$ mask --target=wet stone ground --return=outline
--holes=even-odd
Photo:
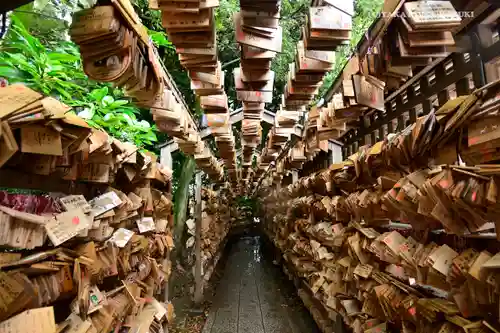
[[[229,244],[228,255],[224,271],[218,285],[202,333],[313,333],[320,332],[306,308],[301,303],[292,284],[287,280],[279,267],[272,264],[272,255],[264,255],[264,247],[259,236],[245,236]]]

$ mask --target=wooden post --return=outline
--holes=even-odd
[[[294,169],[293,171],[292,169],[292,184],[295,184],[298,180],[298,171]]]
[[[171,171],[172,169],[172,158],[171,154],[170,145],[166,145],[168,146],[162,148],[160,152],[160,163],[165,166],[167,166]]]
[[[195,288],[194,301],[196,306],[201,305],[203,298],[203,284],[202,269],[201,246],[202,210],[201,190],[202,182],[201,178],[202,174],[201,172],[197,172],[195,178],[195,253],[196,257],[195,266]]]

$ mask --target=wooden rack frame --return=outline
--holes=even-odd
[[[496,68],[494,62],[500,55],[500,41],[498,41],[498,31],[496,27],[490,27],[490,23],[495,21],[500,15],[500,9],[495,10],[490,6],[483,5],[476,9],[473,28],[467,27],[470,21],[463,24],[457,38],[468,45],[468,49],[461,53],[453,53],[445,58],[437,59],[421,70],[400,87],[397,91],[389,95],[385,100],[386,112],[374,112],[359,118],[358,128],[349,131],[341,140],[344,144],[343,151],[344,158],[356,152],[361,145],[372,144],[382,139],[388,134],[401,130],[409,124],[414,122],[418,116],[425,115],[442,105],[448,100],[457,96],[469,94],[472,89],[479,88],[496,79],[492,73]]]

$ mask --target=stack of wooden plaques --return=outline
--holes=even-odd
[[[499,86],[494,84],[467,96],[462,96],[447,102],[437,111],[419,119],[401,132],[390,136],[370,147],[364,146],[345,161],[331,166],[278,191],[269,191],[263,202],[266,232],[283,254],[286,267],[295,278],[299,278],[307,293],[316,300],[327,316],[318,322],[325,332],[332,332],[332,323],[327,320],[340,317],[355,332],[377,332],[399,330],[415,332],[459,332],[470,329],[495,332],[499,314],[489,315],[487,308],[497,308],[499,289],[496,277],[498,273],[498,225],[498,177],[500,170],[499,164],[476,164],[498,161],[496,124]],[[275,173],[262,181],[263,186],[271,186],[279,170],[279,162]]]
[[[231,175],[235,176],[236,165],[235,158],[234,139],[231,132],[227,102],[227,97],[224,92],[224,74],[221,69],[221,65],[217,58],[217,49],[214,10],[219,4],[219,0],[181,1],[159,0],[157,9],[162,10],[162,18],[163,24],[166,29],[170,40],[175,46],[181,65],[188,70],[191,81],[191,87],[197,95],[201,96],[200,103],[205,112],[209,126],[216,140],[222,158]],[[195,159],[199,167],[215,177],[214,181],[221,181],[223,177],[223,170],[221,164],[212,156],[199,137],[193,133],[190,137],[178,141],[182,144],[181,149],[195,152]]]
[[[150,177],[161,179],[160,170],[156,166],[156,157],[138,152],[138,148],[128,143],[124,143],[110,137],[104,132],[90,128],[84,120],[70,112],[71,108],[54,99],[43,96],[20,84],[15,84],[0,89],[0,98],[4,106],[1,119],[2,131],[0,137],[0,144],[2,148],[0,155],[1,166],[13,168],[40,175],[56,175],[64,179],[108,183],[121,176],[122,169],[126,170],[125,175],[130,181],[141,172],[127,166],[127,162],[152,167]]]
[[[279,111],[283,118],[277,117],[277,123],[271,131],[265,148],[262,153],[261,167],[259,164],[259,170],[266,170],[270,162],[274,161],[294,133],[301,132],[296,130],[297,121],[296,116],[304,112],[316,94],[326,72],[330,71],[335,63],[335,54],[333,50],[344,40],[348,40],[350,35],[352,16],[354,10],[352,1],[347,1],[328,0],[330,1],[314,2],[309,14],[309,25],[304,30],[303,40],[298,42],[296,52],[295,62],[291,63],[285,93],[282,97],[282,103]],[[326,140],[338,137],[341,133],[324,128],[327,122],[317,122],[310,116],[308,128],[303,135],[305,140],[294,149],[289,150],[286,160],[286,166],[283,171],[289,167],[300,168],[307,158],[306,154],[310,159],[322,148],[326,146]],[[288,111],[294,121],[286,121]],[[358,89],[364,89],[364,85],[359,84]],[[321,124],[321,131],[317,128],[317,124]],[[338,19],[332,21],[332,17]]]
[[[169,255],[173,247],[172,229],[173,221],[171,190],[172,172],[159,164],[154,154],[139,152],[138,147],[112,138],[102,131],[91,129],[84,120],[69,112],[70,108],[53,99],[45,98],[20,84],[0,88],[0,97],[3,106],[0,157],[2,186],[35,189],[47,192],[43,195],[16,195],[12,200],[3,192],[0,213],[1,228],[0,243],[4,252],[0,252],[0,287],[3,296],[0,302],[0,332],[53,332],[66,330],[85,333],[90,332],[106,333],[114,329],[133,329],[146,326],[151,332],[160,332],[164,319],[173,320],[173,305],[155,299],[155,295],[163,295],[164,283],[169,280],[171,266]],[[53,204],[42,209],[38,205],[48,198]],[[70,314],[68,318],[56,318],[53,312]]]
[[[295,116],[297,112],[303,113],[313,99],[318,89],[322,82],[323,76],[332,69],[335,62],[335,52],[331,51],[336,45],[323,48],[317,47],[308,47],[306,37],[297,43],[295,62],[290,64],[288,80],[282,100],[280,112],[289,112]],[[273,161],[276,153],[280,151],[289,140],[292,133],[296,133],[295,128],[297,123],[283,122],[282,126],[278,123],[272,130],[270,134],[270,138],[267,143],[267,148],[263,153],[268,154],[264,157],[264,161]],[[326,3],[321,3],[322,7],[318,7],[322,14],[313,21],[320,22],[324,13],[345,18],[345,16],[349,17],[348,23],[352,19],[345,11],[349,12],[349,6],[352,7],[352,2],[348,3],[338,1],[338,4],[333,0]],[[308,146],[304,143],[294,150],[289,151],[287,159],[287,163],[291,163],[293,168],[299,168],[305,160],[304,149]],[[309,150],[315,154],[318,150],[321,142],[332,137],[326,137],[324,130],[320,141],[317,137],[318,129],[311,127],[304,137],[309,137],[308,142],[316,143]],[[349,32],[350,28],[350,24],[345,26],[347,30],[342,30]]]
[[[321,84],[323,76],[327,71],[331,70],[335,60],[335,52],[310,50],[305,50],[303,41],[298,41],[296,53],[296,59],[294,63],[290,64],[290,68],[288,82],[285,88],[285,93],[282,97],[282,103],[276,117],[276,123],[270,133],[269,139],[267,142],[267,148],[263,153],[265,152],[264,161],[273,161],[276,153],[280,151],[289,140],[292,134],[296,133],[296,129],[299,119],[303,114],[316,93],[318,88]],[[293,151],[289,151],[287,162],[292,163],[294,168],[300,168],[301,164],[306,160],[303,151],[304,144]],[[310,136],[316,137],[316,127],[313,132],[309,132]]]
[[[327,0],[329,1],[314,1],[309,11],[307,24],[303,29],[303,39],[297,43],[295,62],[290,64],[288,80],[282,100],[281,112],[303,112],[312,100],[322,82],[323,76],[332,69],[335,62],[335,48],[345,41],[349,41],[352,22],[353,9],[353,1]],[[305,140],[295,149],[289,150],[286,160],[287,167],[299,168],[306,159],[305,152],[310,150],[309,158],[319,150],[320,143],[328,138],[323,130],[322,140],[318,140],[318,131],[315,126],[309,126],[303,135]],[[294,124],[285,122],[286,126],[275,126],[270,133],[270,138],[267,143],[266,155],[264,161],[268,160],[272,161],[274,155],[282,149],[292,133],[296,133]],[[313,120],[310,124],[317,124]]]
[[[201,154],[205,149],[195,125],[182,101],[169,89],[175,86],[170,80],[160,65],[156,51],[152,45],[145,28],[141,23],[129,0],[113,0],[111,6],[99,6],[76,13],[70,33],[72,38],[80,47],[85,71],[89,77],[102,82],[112,82],[118,86],[123,86],[128,94],[136,99],[139,106],[151,108],[152,113],[159,130],[177,139],[186,152],[192,155],[196,153]],[[204,158],[200,162],[202,167],[210,170],[217,180],[222,177],[222,170],[212,155],[208,163]],[[188,13],[196,11],[191,2],[187,5],[176,2],[168,5],[178,7],[176,13]],[[194,82],[196,89],[201,88],[200,93],[221,93],[222,86],[210,87]],[[220,83],[220,72],[218,76],[211,69],[208,73],[199,74],[204,78]],[[204,2],[200,6],[209,11],[212,17],[212,7],[219,4],[212,2]],[[182,20],[178,22],[174,20],[173,24],[182,24]],[[193,47],[199,47],[199,44],[189,44]],[[216,81],[213,76],[219,77]],[[107,46],[102,47],[103,43]]]
[[[424,62],[430,58],[447,57],[451,51],[450,47],[455,45],[452,30],[461,24],[461,18],[450,1],[410,1],[404,3],[400,19],[399,28],[394,32],[392,41],[389,41],[392,51],[400,51],[395,53],[395,58],[391,62],[396,65],[411,65]]]
[[[127,94],[133,96],[146,103],[152,100],[163,88],[156,57],[152,54],[152,48],[148,41],[147,33],[142,25],[136,24],[139,20],[135,12],[124,4],[128,1],[113,1],[113,5],[96,7],[78,12],[74,16],[70,32],[71,37],[79,46],[83,61],[83,67],[86,74],[92,79],[102,82],[113,82],[116,86],[124,87]]]
[[[474,7],[474,3],[470,3],[468,9],[462,6],[459,1],[407,1],[401,6],[399,12],[389,13],[391,12],[382,13],[384,17],[379,19],[378,25],[384,20],[391,21],[384,36],[373,40],[369,40],[369,51],[359,57],[358,55],[351,57],[343,73],[343,80],[350,80],[349,76],[360,72],[366,75],[374,76],[385,82],[388,92],[398,89],[401,84],[413,76],[415,69],[420,66],[427,66],[436,58],[442,58],[459,49],[453,37],[463,23],[456,9],[469,10]]]
[[[351,35],[352,23],[352,17],[354,14],[354,5],[352,0],[314,0],[311,4],[306,21],[306,25],[303,29],[303,39],[306,49],[311,50],[322,50],[326,51],[335,50],[339,45],[348,44]]]
[[[385,83],[377,78],[360,72],[359,63],[356,59],[348,66],[349,70],[344,71],[344,79],[342,82],[342,91],[334,95],[331,101],[325,106],[319,108],[313,107],[310,112],[307,126],[307,130],[305,139],[306,143],[306,150],[312,153],[309,157],[313,156],[324,147],[326,140],[339,138],[353,126],[349,123],[357,122],[361,116],[369,110],[385,111],[384,95]]]
[[[172,137],[186,140],[194,129],[193,125],[188,118],[189,113],[183,104],[178,102],[172,92],[165,88],[162,92],[156,95],[154,101],[150,104],[151,112],[159,130],[166,133]]]
[[[237,163],[235,145],[235,138],[229,126],[227,132],[228,133],[220,134],[216,137],[216,144],[218,148],[220,158],[221,158],[226,168],[229,181],[234,185],[238,182],[240,178]]]
[[[322,81],[324,74],[332,69],[335,62],[335,52],[331,51],[327,51],[305,50],[303,41],[299,41],[297,45],[296,54],[296,62],[290,65],[288,83],[285,91],[286,107],[289,109],[294,106],[308,105]]]
[[[206,146],[199,133],[194,127],[188,125],[188,122],[184,113],[176,113],[184,125],[180,125],[180,124],[173,128],[163,124],[170,120],[173,113],[161,110],[161,115],[163,116],[158,116],[160,113],[156,113],[156,122],[164,127],[158,127],[168,133],[175,133],[174,141],[178,144],[180,149],[186,154],[194,156],[197,166],[210,176],[212,180],[217,182],[223,180],[223,169],[220,163],[213,155],[210,149]]]
[[[237,90],[238,97],[243,103],[243,112],[244,118],[242,124],[243,167],[248,168],[251,164],[255,149],[261,144],[261,118],[264,111],[265,103],[272,102],[273,87],[274,79],[274,72],[267,68],[262,71],[262,76],[259,71],[241,64],[246,67],[235,68],[234,73],[235,86]],[[250,47],[243,46],[242,56]],[[270,63],[270,57],[266,62]],[[267,52],[274,54],[273,52]]]
[[[271,103],[273,98],[274,73],[271,69],[271,62],[277,52],[281,52],[282,38],[282,30],[279,25],[280,11],[280,0],[268,0],[256,1],[240,0],[241,11],[234,15],[236,40],[241,46],[241,67],[234,70],[234,77],[238,100],[242,101],[244,118],[242,126],[242,144],[243,150],[242,165],[244,169],[245,181],[248,185],[249,168],[251,167],[256,147],[261,144],[261,119],[266,103]]]
[[[209,148],[205,146],[204,150],[202,153],[194,155],[195,160],[198,167],[204,172],[215,182],[219,182],[223,181],[224,175],[224,171],[222,166],[220,162],[214,157]]]
[[[222,254],[227,240],[226,238],[231,226],[231,217],[229,199],[221,188],[218,192],[203,187],[201,191],[202,201],[201,230],[201,262],[202,272],[205,282],[208,282]],[[186,223],[189,229],[188,231],[191,235],[187,241],[186,248],[192,248],[189,260],[193,263],[192,270],[193,277],[195,274],[195,260],[196,256],[195,249],[195,225],[194,220],[190,219]]]
[[[188,70],[192,87],[198,95],[216,94],[223,93],[223,76],[221,72],[220,64],[217,60],[217,53],[214,10],[219,4],[218,0],[182,1],[178,1],[158,0],[158,9],[162,9],[162,18],[163,24],[167,31],[170,41],[175,45],[181,64]]]
[[[233,184],[237,183],[238,177],[236,159],[235,141],[229,120],[229,113],[226,93],[223,94],[202,96],[200,99],[200,103],[206,114],[207,123],[211,130],[212,134],[215,138],[219,153],[219,156],[222,160],[228,172],[228,177]]]
[[[228,168],[235,169],[235,156],[234,141],[232,137],[227,104],[227,97],[224,92],[224,74],[221,70],[221,65],[217,58],[217,52],[214,10],[219,4],[218,0],[184,1],[173,1],[159,0],[157,8],[162,10],[162,19],[170,40],[176,47],[180,62],[188,71],[191,81],[191,87],[198,96],[202,96],[201,101],[201,107],[206,111],[208,123],[217,142],[221,144],[219,148],[221,156]],[[211,174],[221,174],[216,180],[222,179],[221,167],[216,170],[211,170]],[[197,161],[204,164],[206,159],[199,157]],[[207,169],[207,164],[201,167]]]
[[[453,32],[461,25],[461,19],[454,7],[453,1],[406,1],[393,23],[389,25],[387,34],[381,39],[373,42],[370,48],[370,52],[360,59],[353,57],[349,63],[354,67],[359,67],[362,73],[373,76],[385,81],[389,91],[399,88],[400,84],[412,76],[416,66],[426,66],[435,58],[442,58],[457,50]],[[349,70],[350,74],[354,73]]]
[[[413,332],[437,332],[442,331],[459,332],[473,327],[489,332],[494,332],[498,313],[491,319],[484,309],[498,306],[498,287],[495,281],[500,253],[485,251],[479,242],[453,243],[435,234],[424,234],[410,231],[393,231],[382,228],[372,228],[356,221],[338,222],[337,216],[328,214],[328,206],[323,204],[324,196],[292,197],[284,193],[269,197],[265,202],[265,210],[269,217],[266,222],[266,232],[283,254],[285,266],[293,277],[300,280],[307,292],[322,309],[322,320],[316,320],[324,332],[333,332],[334,323],[327,319],[341,320],[355,332],[389,332],[390,327],[396,330],[402,327]]]

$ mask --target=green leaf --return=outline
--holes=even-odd
[[[129,109],[120,108],[118,112],[121,114],[127,114],[129,118],[135,121],[137,118],[133,111],[132,111]]]
[[[107,122],[100,118],[96,117],[94,117],[93,121],[95,121],[95,123],[104,128],[106,128],[110,125]]]
[[[106,86],[99,89],[95,89],[90,92],[89,97],[93,100],[99,102],[101,102],[104,97],[108,94],[108,86],[107,88]]]
[[[146,133],[139,136],[143,139],[146,140],[147,140],[151,142],[155,142],[157,141],[157,137],[155,133],[151,131],[150,131]]]
[[[55,90],[64,97],[68,99],[70,99],[72,98],[71,94],[65,89],[57,86],[56,85]],[[50,92],[47,92],[47,94],[50,94]]]
[[[107,95],[102,98],[101,104],[106,107],[111,105],[114,101],[114,98],[111,96]]]
[[[45,48],[43,46],[38,39],[32,36],[17,17],[11,14],[12,26],[11,32],[14,37],[12,38],[17,38],[19,42],[24,43],[32,50],[30,55],[42,54],[46,52]]]
[[[68,62],[78,62],[80,61],[80,57],[78,56],[65,53],[51,52],[49,54],[48,52],[48,57],[50,60],[54,60]]]
[[[95,128],[99,128],[100,130],[101,126],[98,125],[95,121],[91,120],[86,120],[87,123],[91,126]]]
[[[108,108],[115,109],[125,105],[129,104],[129,101],[125,100],[116,100],[108,106],[110,107]]]
[[[129,126],[134,126],[134,121],[129,115],[125,113],[122,113],[117,115],[117,117],[124,120]]]
[[[78,0],[79,5],[83,7],[84,8],[90,8],[94,6],[96,4],[97,0]]]
[[[2,77],[8,80],[22,80],[23,78],[22,71],[21,73],[18,69],[8,66],[0,65],[0,77]]]
[[[35,0],[34,3],[34,9],[37,10],[41,11],[46,7],[49,2],[49,0]]]
[[[135,127],[142,132],[146,132],[151,131],[151,126],[146,120],[142,120],[140,121],[135,123]]]
[[[155,31],[149,30],[148,32],[151,39],[155,44],[156,46],[160,46],[169,48],[173,48],[173,47],[172,43],[168,40],[166,33],[162,32]]]

